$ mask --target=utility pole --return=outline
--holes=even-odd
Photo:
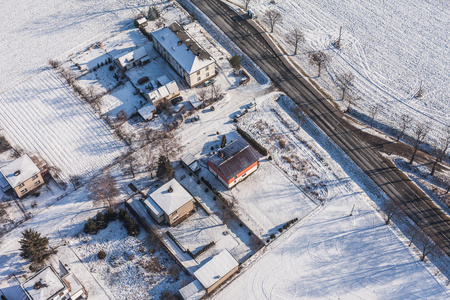
[[[350,214],[351,217],[353,214],[353,212],[355,205],[354,203]]]
[[[338,40],[337,40],[334,42],[334,46],[339,49],[341,48],[341,40],[342,30],[342,26],[340,26],[339,36]]]

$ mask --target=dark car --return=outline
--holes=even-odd
[[[143,77],[138,80],[138,84],[143,84],[149,81],[149,79],[146,75],[145,77]]]
[[[183,102],[183,98],[180,96],[178,97],[177,97],[171,100],[172,105],[175,106],[181,102],[182,100]]]

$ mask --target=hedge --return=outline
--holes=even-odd
[[[209,249],[215,245],[215,242],[214,241],[210,242],[210,243],[206,245],[202,248],[195,254],[193,254],[188,248],[187,252],[191,257],[192,258],[194,259],[200,255],[205,252]]]
[[[264,156],[267,156],[268,154],[268,153],[267,149],[260,144],[254,139],[246,132],[239,127],[237,127],[237,132],[253,147]]]

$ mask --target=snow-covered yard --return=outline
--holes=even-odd
[[[70,176],[92,176],[104,167],[112,163],[125,149],[124,144],[115,137],[106,123],[100,119],[88,105],[75,96],[70,88],[62,82],[54,70],[46,70],[34,76],[12,89],[0,95],[0,125],[4,130],[8,139],[14,147],[22,148],[26,151],[33,151],[37,150],[46,161],[48,165],[58,167],[61,171],[61,179],[68,180]]]
[[[321,211],[305,224],[291,228],[279,241],[275,241],[255,263],[246,268],[242,275],[214,297],[214,299],[309,299],[313,298],[340,299],[446,299],[450,296],[444,284],[437,281],[427,268],[409,250],[385,224],[376,211],[365,202],[367,196],[362,193],[344,195],[333,200]],[[355,205],[353,216],[349,216],[353,205]]]

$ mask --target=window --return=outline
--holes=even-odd
[[[32,180],[34,180],[38,178],[38,175],[34,175],[32,178]]]
[[[177,213],[177,210],[176,210],[171,214],[174,215]]]
[[[18,188],[20,188],[24,187],[24,183],[22,183],[18,185]]]
[[[197,81],[200,81],[201,79],[201,77],[199,77],[198,76]]]
[[[198,70],[197,75],[200,75],[200,71],[199,72]]]
[[[209,73],[206,73],[206,77],[209,77]]]
[[[35,185],[39,185],[41,183],[40,180],[39,180],[35,182]]]
[[[19,192],[22,194],[23,194],[27,192],[28,190],[27,189],[23,189],[23,190]]]
[[[174,217],[173,220],[174,221],[179,218],[179,215],[178,215]]]
[[[207,66],[205,70],[207,70],[205,71],[209,70],[209,66]]]

